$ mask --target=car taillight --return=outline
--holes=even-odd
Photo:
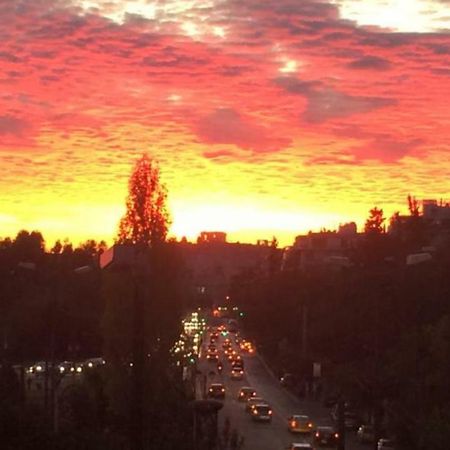
[[[269,410],[268,413],[270,415],[272,415],[272,410]]]
[[[296,426],[296,422],[295,421],[291,421],[291,426],[294,427]]]
[[[320,436],[318,432],[316,432],[315,436],[318,437]]]
[[[257,414],[258,413],[256,409],[254,409],[253,412],[253,414]]]
[[[308,427],[311,428],[312,428],[312,423],[308,423]]]
[[[335,438],[339,438],[339,434],[337,433],[335,433],[334,436]]]
[[[225,389],[223,388],[220,390],[223,392],[225,392]]]

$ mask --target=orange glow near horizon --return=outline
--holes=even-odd
[[[0,46],[0,159],[3,171],[0,181],[0,237],[15,236],[20,229],[40,230],[50,247],[56,239],[68,238],[75,244],[90,238],[111,243],[124,210],[129,175],[136,159],[145,151],[160,163],[162,181],[167,185],[169,208],[173,219],[170,235],[194,240],[201,231],[226,231],[230,241],[251,242],[276,236],[282,246],[291,244],[296,235],[323,228],[335,229],[342,223],[355,221],[360,230],[372,206],[382,207],[387,218],[396,211],[407,212],[406,196],[410,193],[419,198],[450,199],[450,112],[446,92],[450,92],[448,37],[449,7],[438,0],[414,0],[407,21],[388,13],[402,7],[402,1],[389,1],[392,11],[372,1],[332,0],[328,2],[280,0],[229,2],[207,1],[79,0],[62,2],[25,0],[19,12],[10,1],[0,4],[3,37]]]

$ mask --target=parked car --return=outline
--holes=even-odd
[[[285,387],[293,387],[295,384],[295,378],[293,374],[291,373],[284,373],[280,378],[280,384]]]
[[[362,425],[358,428],[357,433],[357,438],[359,442],[364,443],[371,443],[375,440],[373,426],[369,425]]]
[[[395,450],[395,444],[393,440],[392,439],[382,438],[381,440],[380,438],[377,444],[377,450]]]
[[[354,412],[350,411],[346,411],[345,413],[344,411],[344,425],[346,429],[350,430],[354,430],[358,428],[359,422],[358,416]]]
[[[326,407],[330,408],[335,407],[338,401],[338,397],[337,396],[333,394],[328,394],[330,395],[326,395],[323,400],[323,405]]]
[[[92,368],[101,366],[106,364],[106,362],[104,358],[100,357],[94,357],[96,358],[91,358],[84,361],[83,366],[87,368]]]
[[[353,411],[347,402],[344,406],[344,422],[345,428],[349,430],[353,430],[357,429],[360,423],[357,414]],[[339,420],[338,415],[338,407],[337,403],[332,410],[331,415],[332,419],[336,422]]]
[[[42,375],[45,373],[46,363],[45,361],[39,361],[34,364],[28,367],[27,371],[29,374],[33,374],[37,376]]]

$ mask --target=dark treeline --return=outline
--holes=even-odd
[[[432,260],[416,265],[406,265],[407,254],[419,251],[435,238],[434,232],[418,214],[401,225],[396,215],[391,221],[397,228],[386,234],[383,224],[382,211],[375,208],[367,222],[365,231],[351,255],[352,264],[347,268],[322,265],[303,267],[287,267],[279,271],[273,271],[266,276],[244,273],[234,279],[231,296],[245,312],[245,327],[255,338],[262,352],[280,374],[293,373],[299,381],[296,388],[304,395],[306,385],[312,385],[312,362],[321,362],[322,376],[319,384],[322,397],[332,394],[340,394],[358,409],[364,422],[379,420],[381,431],[398,437],[402,449],[447,449],[450,438],[450,244],[447,230],[434,251]]]
[[[129,272],[106,273],[99,268],[99,256],[105,249],[105,244],[90,240],[76,247],[68,242],[57,242],[50,251],[46,251],[44,237],[38,232],[20,231],[15,238],[0,240],[0,326],[2,349],[0,377],[0,440],[4,449],[128,449],[130,440],[130,409],[132,384],[130,364],[132,360],[132,308],[135,289]],[[145,407],[146,449],[189,448],[191,415],[188,402],[190,393],[183,389],[181,369],[168,351],[181,333],[181,320],[187,290],[183,289],[182,263],[173,243],[163,243],[154,250],[146,249],[154,267],[148,282],[138,286],[144,306],[142,313],[145,332],[145,376],[144,383]],[[37,362],[83,361],[95,357],[104,357],[107,363],[76,378],[57,379],[55,387],[58,404],[57,433],[55,433],[55,416],[50,406],[28,394],[26,368]]]
[[[31,362],[49,357],[48,353],[50,320],[55,319],[52,324],[55,328],[57,337],[54,348],[56,359],[78,359],[102,354],[102,341],[100,324],[103,307],[103,300],[100,294],[100,274],[97,262],[98,255],[103,251],[105,244],[90,240],[75,248],[67,241],[61,244],[58,240],[50,252],[46,252],[44,239],[40,232],[20,231],[14,239],[7,238],[0,241],[0,269],[1,321],[5,357],[14,363]],[[79,274],[76,270],[82,267],[90,267],[86,273]],[[57,314],[57,319],[51,316]]]

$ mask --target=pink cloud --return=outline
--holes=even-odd
[[[249,117],[244,117],[234,110],[227,108],[221,108],[200,119],[196,132],[205,143],[212,144],[233,144],[244,149],[259,152],[271,152],[278,151],[289,145],[290,141],[287,137],[277,136],[275,132],[267,127],[257,124],[254,120]]]

